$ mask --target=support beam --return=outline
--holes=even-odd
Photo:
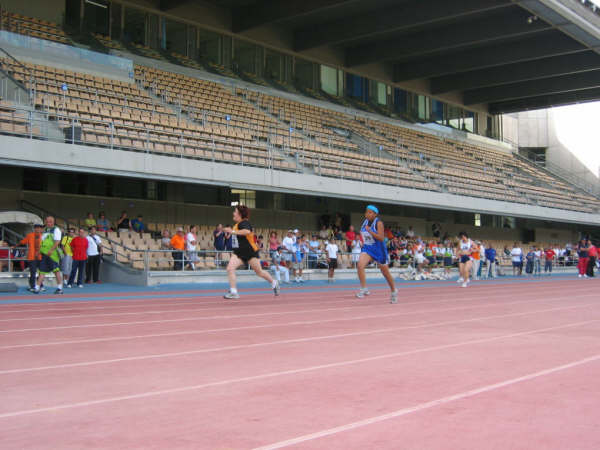
[[[511,6],[512,2],[508,0],[463,0],[456,2],[445,0],[410,0],[399,5],[375,10],[359,15],[328,22],[296,31],[294,41],[294,50],[302,51],[325,45],[334,45],[353,40],[370,37],[380,34],[426,25],[439,23],[477,13]]]
[[[464,104],[468,105],[500,102],[515,99],[540,96],[592,88],[600,87],[600,70],[595,70],[581,73],[557,77],[548,78],[498,86],[467,91],[464,94]]]
[[[527,19],[529,15],[524,11],[518,9],[503,9],[498,13],[482,18],[474,19],[395,38],[388,40],[375,42],[346,49],[346,65],[349,67],[390,60],[397,60],[413,56],[423,56],[427,54],[457,49],[475,44],[481,44],[509,38],[514,38],[551,29],[551,25],[539,20],[529,23]]]
[[[184,4],[189,3],[192,1],[190,0],[159,0],[159,10],[162,11],[167,11],[178,7]]]
[[[538,33],[532,37],[515,41],[496,44],[449,54],[444,56],[413,60],[396,64],[394,72],[394,82],[423,78],[430,78],[438,76],[509,64],[582,51],[586,49],[583,45],[575,41],[558,31],[552,30],[546,32]]]
[[[554,107],[600,100],[600,87],[591,89],[575,91],[547,96],[534,97],[490,104],[489,109],[490,114],[503,114],[528,110],[543,109]]]
[[[232,11],[232,32],[239,33],[255,28],[287,19],[291,19],[310,14],[321,13],[325,13],[329,9],[344,6],[352,3],[356,3],[359,0],[265,0],[245,7],[235,8]]]
[[[431,81],[431,95],[437,95],[452,91],[474,89],[518,82],[571,74],[591,70],[600,69],[600,55],[590,50],[578,53],[513,64],[505,66],[500,71],[496,68],[491,68],[434,78]]]

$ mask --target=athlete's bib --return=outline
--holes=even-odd
[[[235,249],[239,248],[239,243],[237,237],[237,235],[233,234],[231,236],[231,245],[233,249]]]

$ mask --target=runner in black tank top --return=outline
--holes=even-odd
[[[260,277],[270,283],[275,295],[279,295],[279,283],[273,279],[268,272],[263,271],[260,263],[258,247],[256,244],[252,227],[249,221],[249,210],[246,206],[238,205],[233,212],[233,216],[234,226],[225,228],[224,232],[232,234],[232,247],[233,253],[227,267],[230,289],[229,293],[224,295],[224,299],[236,299],[240,297],[237,290],[236,281],[236,271],[242,264],[247,263],[255,272]]]

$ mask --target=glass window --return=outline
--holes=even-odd
[[[43,170],[35,169],[24,169],[23,174],[23,190],[38,191],[47,191],[48,185],[48,175],[47,171]]]
[[[201,29],[199,30],[198,53],[198,58],[201,60],[217,64],[221,64],[220,51],[220,45],[221,39],[219,35],[215,33]]]
[[[127,7],[125,10],[125,21],[123,35],[125,41],[141,45],[145,45],[146,27],[146,18],[147,14],[139,10]]]
[[[119,3],[111,2],[110,6],[111,24],[111,38],[118,41],[121,37],[121,28],[122,20],[121,22],[122,7]]]
[[[89,1],[84,2],[84,17],[83,22],[85,30],[91,32],[98,33],[106,36],[109,35],[110,18],[109,11],[109,2],[105,0],[94,0],[93,2]]]
[[[334,68],[322,65],[320,66],[321,72],[321,89],[325,92],[332,95],[337,95],[338,90],[337,88],[338,84],[337,75],[337,70]]]
[[[244,205],[250,208],[256,208],[256,191],[244,190],[232,189],[230,198],[231,198],[230,206]]]
[[[170,53],[176,53],[182,55],[187,55],[187,28],[186,24],[166,19],[164,25],[165,40],[163,49]]]
[[[429,100],[427,97],[422,95],[418,95],[418,119],[428,121],[430,116],[429,105]]]
[[[474,216],[474,225],[477,227],[481,227],[481,214],[477,213]]]
[[[234,70],[242,72],[246,72],[252,74],[257,74],[257,59],[258,61],[257,52],[257,46],[251,43],[250,43],[236,39],[234,39],[233,66]]]
[[[386,85],[383,83],[377,82],[377,102],[381,105],[385,105],[387,104],[387,100]]]

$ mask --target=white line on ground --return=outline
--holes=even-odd
[[[492,337],[466,341],[458,343],[441,345],[401,352],[381,355],[353,360],[349,360],[294,369],[238,378],[223,380],[202,384],[162,390],[149,391],[136,394],[72,403],[47,407],[16,411],[0,414],[0,419],[78,408],[126,401],[199,390],[214,387],[267,379],[284,376],[352,365],[434,351],[464,346],[484,343],[558,329],[564,326],[533,330]],[[600,359],[600,354],[559,367],[571,367]],[[490,386],[497,386],[511,384],[511,379],[507,382],[499,383]],[[560,369],[554,368],[543,371],[550,373]],[[521,377],[516,380],[521,380],[525,377]],[[574,323],[569,326],[576,326]],[[477,390],[467,392],[477,392]]]

